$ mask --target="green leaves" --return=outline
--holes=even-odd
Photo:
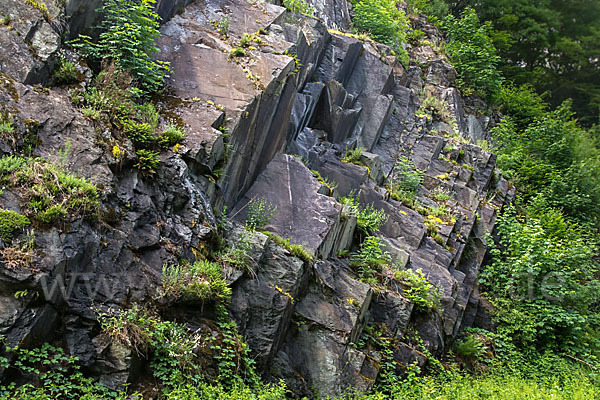
[[[458,74],[457,84],[461,89],[478,93],[486,97],[493,95],[499,91],[503,81],[502,77],[498,69],[498,65],[501,59],[496,54],[496,50],[490,37],[491,26],[487,24],[481,24],[473,8],[466,8],[459,20],[452,15],[448,16],[443,25],[447,33],[447,41],[446,50],[449,57],[456,69]]]
[[[537,210],[526,219],[518,217],[512,208],[499,219],[497,225],[500,242],[498,247],[492,248],[493,262],[480,273],[480,282],[488,293],[495,295],[494,304],[498,307],[496,315],[500,323],[499,329],[518,344],[527,346],[568,348],[577,353],[584,351],[579,341],[571,339],[581,336],[590,329],[598,329],[598,305],[600,301],[600,290],[596,276],[600,269],[593,257],[596,251],[596,245],[579,227],[567,221],[561,212],[554,210]]]
[[[154,11],[155,0],[105,0],[102,9],[104,16],[103,21],[99,27],[101,31],[97,43],[92,42],[91,38],[87,36],[81,36],[73,42],[73,46],[79,49],[86,56],[96,61],[102,61],[111,60],[120,69],[127,71],[143,92],[147,95],[157,92],[162,86],[164,79],[168,77],[170,72],[169,63],[153,58],[159,51],[155,44],[156,40],[160,37],[159,26],[159,16]]]
[[[405,37],[408,26],[408,19],[403,12],[396,8],[396,0],[363,0],[354,4],[353,24],[357,30],[368,33],[373,39],[389,46],[397,53],[399,59],[404,65],[408,65],[408,55],[401,45],[406,41]]]

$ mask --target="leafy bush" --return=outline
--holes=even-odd
[[[480,282],[497,308],[496,317],[500,324],[498,330],[518,345],[532,348],[555,348],[574,354],[589,354],[592,350],[590,341],[585,339],[599,330],[600,313],[595,305],[600,304],[600,286],[597,278],[600,268],[594,259],[596,244],[578,226],[571,223],[557,210],[539,210],[525,219],[517,216],[513,208],[496,221],[500,240],[499,246],[490,250],[494,260],[480,273]]]
[[[32,349],[17,348],[7,349],[15,356],[10,363],[6,357],[0,357],[0,365],[12,372],[18,372],[30,378],[29,383],[19,386],[13,383],[0,387],[0,400],[6,400],[18,399],[23,400],[79,399],[115,400],[138,399],[136,395],[131,397],[122,392],[111,391],[92,379],[84,376],[77,364],[77,358],[65,354],[63,350],[45,343],[41,347]],[[39,382],[39,387],[33,386],[35,381]]]
[[[503,85],[501,89],[497,94],[494,101],[499,107],[500,111],[510,116],[511,120],[515,123],[516,129],[521,130],[525,129],[531,123],[536,119],[542,118],[548,112],[548,104],[544,102],[540,95],[537,94],[532,86],[524,85],[516,87],[511,85]]]
[[[252,230],[261,230],[265,228],[278,208],[263,198],[256,198],[251,199],[247,205],[246,227]]]
[[[444,22],[443,26],[447,34],[447,40],[446,51],[458,74],[457,84],[462,90],[469,89],[486,97],[492,96],[500,90],[503,79],[497,67],[500,61],[490,35],[491,27],[489,23],[482,24],[473,8],[466,8],[459,20],[450,14]]]
[[[338,201],[342,204],[349,206],[351,211],[352,215],[357,217],[357,227],[366,234],[377,232],[381,224],[387,220],[387,216],[383,209],[376,210],[371,203],[362,208],[358,199],[358,195],[351,191],[348,196],[341,197]]]
[[[392,260],[390,254],[384,250],[385,245],[381,238],[374,236],[367,236],[360,246],[359,250],[351,256],[351,266],[358,268],[358,275],[361,281],[372,285],[377,283],[375,276],[376,273],[381,272],[382,266],[391,264]]]
[[[394,278],[398,281],[405,287],[403,295],[414,304],[417,309],[425,311],[438,310],[441,297],[441,289],[435,287],[428,281],[421,269],[415,271],[408,269],[395,271]]]
[[[454,347],[457,355],[465,359],[477,359],[484,355],[486,350],[484,344],[480,341],[478,337],[472,334],[468,334],[464,340],[459,340],[456,342]]]
[[[409,0],[407,2],[408,10],[412,13],[422,13],[437,20],[442,20],[450,13],[449,6],[444,0]]]
[[[145,94],[151,94],[158,91],[162,87],[164,79],[170,74],[169,63],[153,59],[154,55],[159,51],[154,42],[160,37],[159,26],[159,16],[154,11],[155,0],[107,0],[103,2],[102,13],[104,17],[99,29],[101,30],[97,43],[93,43],[91,37],[82,35],[74,42],[74,46],[79,49],[87,56],[95,60],[113,61],[118,69],[126,71],[132,76],[134,81]]]
[[[133,142],[137,144],[144,145],[155,139],[154,134],[154,130],[150,124],[146,123],[142,123],[130,120],[125,123],[124,128],[124,132],[126,136],[130,138]]]
[[[159,163],[158,153],[150,150],[141,149],[136,152],[138,156],[138,160],[135,166],[137,168],[143,173],[150,175],[155,173]]]
[[[390,46],[396,53],[399,59],[405,66],[408,65],[408,53],[401,47],[405,40],[405,36],[408,26],[408,20],[404,13],[396,7],[396,0],[363,0],[354,4],[353,24],[358,31],[366,32],[375,40]]]
[[[211,21],[212,25],[214,26],[218,33],[219,33],[225,37],[227,36],[229,29],[231,21],[230,17],[226,16],[222,16],[219,20]]]
[[[27,201],[25,208],[26,214],[39,222],[49,224],[60,218],[82,216],[94,218],[99,208],[98,193],[96,186],[82,178],[75,177],[58,166],[51,164],[40,158],[24,158],[12,156],[5,156],[0,161],[0,183],[20,190]]]
[[[396,162],[394,168],[387,181],[386,187],[389,192],[391,197],[406,204],[408,206],[413,206],[415,201],[417,188],[422,183],[423,172],[415,167],[414,163],[408,158],[404,156],[400,156]]]
[[[228,302],[231,296],[231,290],[223,278],[220,265],[213,262],[202,260],[192,264],[188,262],[182,262],[177,265],[171,265],[163,267],[163,277],[162,282],[163,294],[187,302],[198,302],[202,303],[211,302]]]
[[[499,148],[498,167],[502,169],[503,175],[511,179],[520,190],[523,199],[527,204],[535,198],[538,205],[561,209],[569,216],[582,222],[594,224],[600,214],[600,151],[589,133],[579,127],[567,102],[553,111],[545,114],[528,125],[527,129],[519,130],[512,119],[507,119],[492,131],[493,137]]]
[[[21,229],[30,224],[30,222],[28,218],[12,210],[8,210],[0,209],[0,237],[5,243],[9,243],[12,239],[13,234],[16,230]]]

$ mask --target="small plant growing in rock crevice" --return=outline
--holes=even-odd
[[[383,209],[375,209],[373,205],[369,204],[363,207],[359,204],[358,195],[351,191],[348,196],[342,197],[339,199],[339,203],[349,206],[351,214],[357,217],[357,226],[364,234],[371,234],[378,231],[380,226],[387,220],[387,215]]]
[[[268,225],[272,217],[278,208],[263,198],[256,198],[251,199],[247,205],[246,227],[251,230],[262,230]]]
[[[407,269],[395,271],[394,278],[398,281],[405,287],[403,295],[414,304],[417,309],[424,311],[438,310],[440,301],[442,294],[441,288],[435,286],[430,283],[421,269],[415,271]]]
[[[395,200],[403,202],[407,206],[411,207],[415,204],[416,198],[416,192],[418,187],[421,183],[423,178],[423,172],[415,167],[414,163],[409,158],[404,156],[400,156],[397,161],[391,174],[387,182],[386,187],[391,197]]]
[[[173,124],[168,124],[167,126],[158,140],[161,147],[166,148],[173,146],[181,142],[185,137],[185,133],[183,129]]]
[[[341,161],[346,163],[350,163],[362,166],[364,166],[364,165],[361,161],[360,162],[362,153],[365,150],[361,147],[357,147],[353,149],[348,149],[345,154],[342,158]]]
[[[383,266],[391,264],[392,260],[390,254],[383,250],[385,246],[382,239],[375,236],[367,236],[361,245],[359,251],[352,255],[350,265],[357,268],[358,274],[360,280],[373,286],[378,284],[378,279],[374,276],[381,271]]]
[[[6,156],[0,159],[0,184],[6,185],[22,194],[26,201],[24,210],[27,215],[38,222],[48,224],[53,222],[60,218],[83,216],[92,218],[96,216],[99,206],[98,199],[99,195],[96,186],[83,178],[79,178],[67,172],[62,168],[39,158],[34,159],[11,156]]]
[[[30,225],[30,221],[27,217],[20,214],[12,210],[8,210],[0,209],[0,239],[6,243],[8,243],[12,240],[13,234],[16,230],[22,229],[26,226]]]
[[[101,32],[96,43],[93,42],[91,37],[82,35],[72,43],[77,48],[86,56],[96,61],[109,59],[119,70],[129,72],[143,94],[148,95],[156,92],[162,87],[164,79],[170,74],[169,63],[154,59],[154,55],[160,51],[154,42],[160,37],[159,26],[159,16],[154,10],[155,0],[104,0],[102,9],[102,13],[105,17],[99,27]]]
[[[143,173],[150,175],[154,174],[159,164],[158,153],[150,150],[141,149],[136,152],[138,160],[135,166],[137,168]]]
[[[1,112],[0,110],[0,135],[5,134],[9,134],[14,132],[14,123],[12,115],[7,111]]]
[[[55,83],[60,84],[70,84],[77,83],[80,79],[79,72],[78,74],[77,68],[74,62],[66,58],[61,58],[57,67],[54,71],[53,77]]]

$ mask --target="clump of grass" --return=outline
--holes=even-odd
[[[167,265],[163,267],[163,271],[162,288],[164,296],[174,297],[175,299],[187,302],[207,303],[208,302],[227,303],[231,296],[231,290],[223,278],[220,265],[214,262],[203,260],[192,264],[186,261],[182,262],[177,265]]]
[[[58,67],[54,70],[54,81],[58,84],[68,84],[77,83],[79,80],[79,74],[77,70],[76,66],[74,62],[66,58],[62,58],[59,63]]]
[[[183,129],[173,124],[169,124],[163,132],[161,137],[159,139],[159,145],[165,148],[173,146],[181,142],[185,137],[185,133]]]
[[[17,191],[26,199],[25,210],[28,216],[41,223],[49,224],[59,219],[74,218],[81,216],[91,218],[95,217],[99,208],[98,191],[95,185],[82,178],[77,177],[67,172],[63,169],[40,158],[25,158],[13,156],[5,156],[0,161],[0,184],[4,184]]]
[[[0,134],[9,134],[14,132],[14,122],[12,116],[9,112],[5,111],[6,112],[0,112]]]
[[[290,238],[284,239],[277,235],[270,232],[262,232],[265,234],[276,243],[276,244],[290,252],[290,253],[308,263],[312,263],[314,261],[314,257],[310,253],[304,249],[302,245],[296,244],[290,244]]]

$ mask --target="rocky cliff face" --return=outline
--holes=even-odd
[[[47,86],[56,57],[69,35],[86,30],[95,18],[90,2],[68,1],[64,9],[49,0],[47,16],[21,1],[13,0],[0,4],[0,13],[10,16],[10,24],[0,26],[0,108],[14,115],[17,134],[0,137],[1,155],[19,152],[34,137],[33,154],[60,163],[102,188],[102,221],[94,223],[76,219],[54,226],[35,227],[35,257],[27,268],[0,267],[0,330],[8,345],[33,346],[48,340],[60,341],[89,370],[112,388],[136,379],[136,354],[106,342],[100,333],[95,309],[126,308],[137,303],[155,303],[163,265],[179,258],[195,259],[213,246],[218,235],[215,216],[225,205],[234,210],[233,226],[243,222],[249,200],[262,197],[278,207],[266,229],[303,247],[315,257],[314,263],[298,258],[261,233],[253,234],[253,275],[235,270],[224,271],[233,290],[229,311],[252,350],[265,379],[284,378],[296,394],[338,395],[350,386],[367,391],[378,377],[381,353],[355,345],[367,326],[376,326],[394,342],[394,359],[402,365],[427,363],[427,353],[411,339],[418,335],[429,353],[440,355],[463,327],[486,323],[485,307],[478,295],[476,279],[486,252],[485,234],[492,231],[497,214],[515,192],[495,171],[495,156],[471,143],[485,138],[494,116],[481,100],[462,97],[453,84],[456,73],[439,50],[443,40],[439,31],[418,19],[412,22],[426,33],[426,40],[408,47],[412,63],[406,68],[397,62],[385,46],[334,31],[350,26],[348,4],[343,0],[313,1],[321,20],[290,14],[275,4],[240,0],[162,1],[157,6],[163,18],[160,58],[171,62],[173,71],[159,104],[163,118],[175,118],[186,126],[187,136],[180,149],[162,153],[157,173],[150,179],[131,167],[133,159],[116,160],[110,150],[111,136],[72,105],[67,87]],[[360,281],[342,253],[356,249],[360,240],[355,218],[336,198],[359,192],[359,203],[386,211],[387,219],[378,233],[395,262],[405,268],[420,270],[443,291],[438,311],[421,311],[405,298],[399,285],[377,290]],[[394,167],[399,159],[409,159],[425,174],[416,194],[422,209],[445,206],[450,219],[434,221],[436,233],[432,238],[429,218],[391,198],[385,188],[394,178]],[[212,317],[206,307],[170,308],[162,304],[161,315],[198,327]],[[260,41],[241,57],[228,57],[245,33],[259,32]],[[23,199],[20,192],[7,189],[0,194],[2,208],[22,211]],[[357,146],[364,148],[359,165],[340,161],[347,149]],[[224,17],[231,19],[227,40],[215,30],[214,23]],[[231,227],[228,241],[234,242],[241,229]],[[338,186],[323,184],[311,170]]]

